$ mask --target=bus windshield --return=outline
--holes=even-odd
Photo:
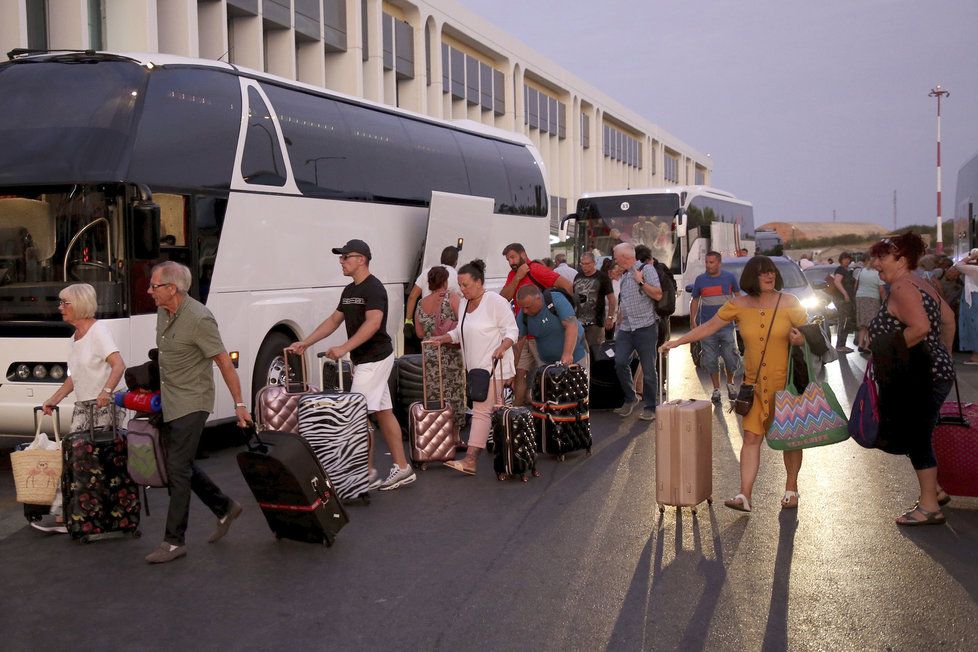
[[[579,201],[577,213],[584,222],[584,250],[594,254],[596,258],[611,256],[613,247],[623,241],[638,246],[644,244],[650,248],[654,257],[667,265],[671,264],[675,247],[674,232],[672,228],[673,219],[680,208],[680,198],[678,194],[666,194],[584,198]]]
[[[0,64],[0,144],[0,185],[21,185],[57,182],[66,183],[102,182],[122,179],[131,137],[134,109],[145,84],[145,70],[131,61],[107,61],[97,58],[91,61],[82,59],[70,64],[56,60],[37,61],[26,58]]]

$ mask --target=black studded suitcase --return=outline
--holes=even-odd
[[[578,365],[566,365],[558,363],[543,366],[537,370],[532,389],[532,403],[537,450],[562,461],[568,453],[584,450],[590,453],[592,442],[589,418],[588,374],[586,369]]]

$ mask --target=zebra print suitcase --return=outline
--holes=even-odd
[[[333,484],[337,495],[344,501],[361,500],[369,505],[369,453],[372,439],[366,400],[361,393],[309,393],[301,396],[298,403],[298,432],[310,445]],[[339,366],[339,382],[342,387],[342,366]]]

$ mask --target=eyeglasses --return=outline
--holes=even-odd
[[[59,306],[68,306],[72,305],[71,302],[67,301],[66,301],[62,299],[58,301]]]
[[[150,287],[150,289],[154,291],[162,287],[169,286],[167,285],[172,285],[172,283],[168,283],[154,284],[151,283],[149,287]]]
[[[364,258],[366,257],[362,254],[354,253],[351,253],[347,254],[343,254],[339,256],[339,257],[341,261],[345,261],[349,259],[355,257],[359,257]]]

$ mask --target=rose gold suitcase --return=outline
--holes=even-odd
[[[414,466],[426,471],[428,462],[443,462],[455,459],[456,445],[459,440],[459,435],[455,422],[453,408],[444,400],[444,392],[441,347],[436,347],[438,364],[438,383],[439,399],[437,407],[431,407],[423,400],[412,404],[409,409],[409,438],[411,461]],[[422,399],[427,396],[427,380],[422,357]],[[422,343],[422,356],[424,347],[429,345]]]
[[[256,401],[256,424],[258,431],[277,431],[298,434],[298,402],[303,394],[319,392],[316,387],[306,384],[305,356],[297,356],[301,361],[299,365],[290,364],[289,359],[296,354],[287,353],[283,349],[284,371],[284,384],[268,385],[259,390]],[[295,371],[301,371],[301,378],[296,377]]]
[[[709,401],[688,399],[663,402],[665,392],[661,389],[664,383],[660,383],[660,401],[656,411],[656,500],[660,513],[665,511],[665,506],[692,506],[692,513],[696,514],[698,505],[705,501],[712,505],[712,405]]]

